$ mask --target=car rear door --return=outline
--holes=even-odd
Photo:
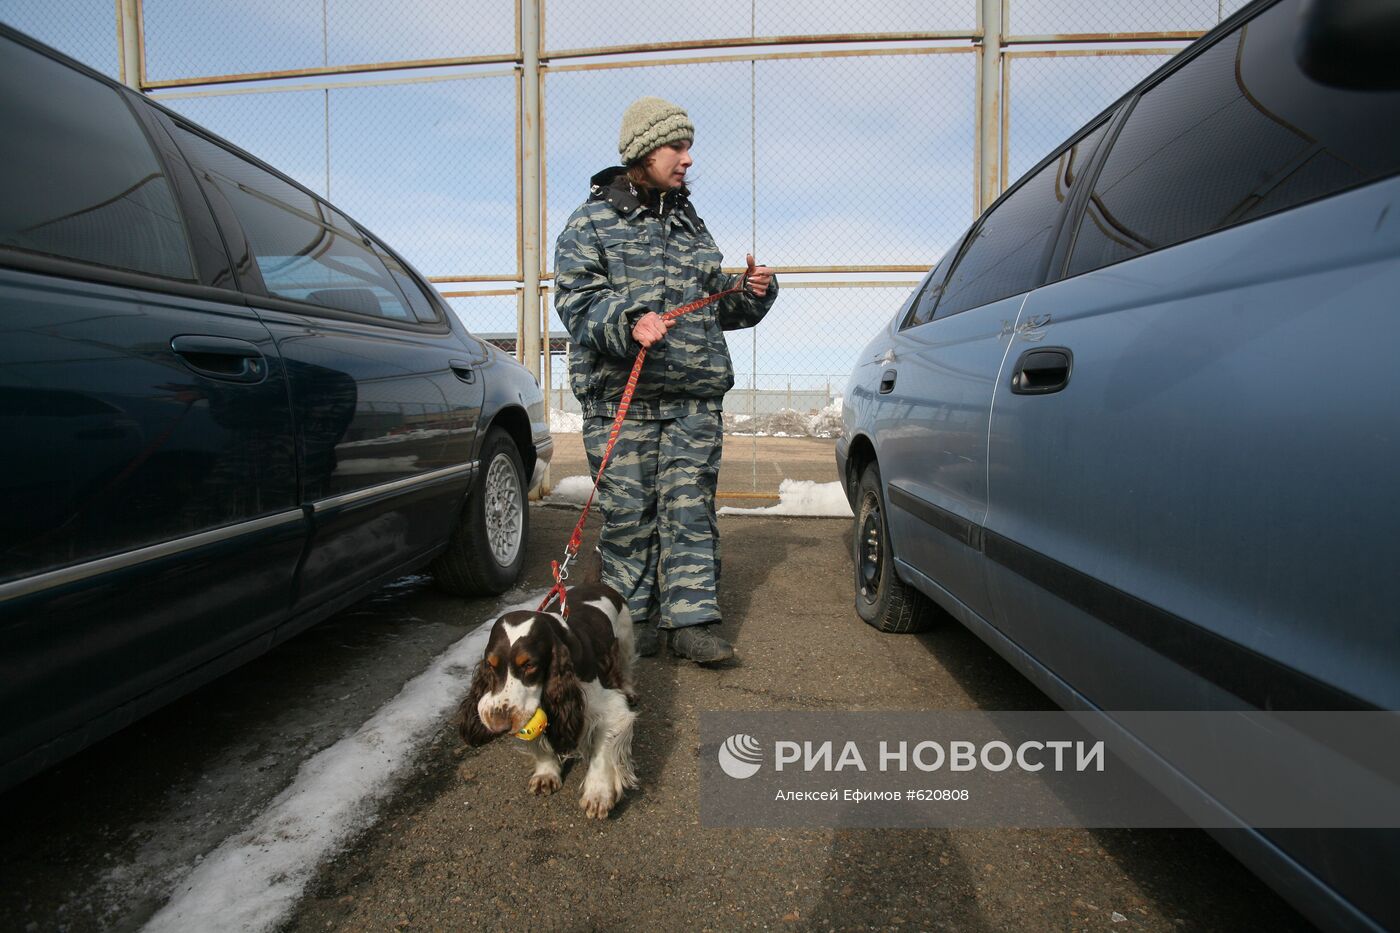
[[[1027,292],[1043,281],[1051,247],[1073,185],[1104,131],[1100,124],[1044,164],[998,202],[966,238],[946,280],[935,269],[885,353],[874,418],[876,447],[886,496],[889,530],[902,571],[915,570],[922,578],[922,588],[953,612],[967,609],[987,620],[993,614],[981,558],[981,527],[987,508],[987,440],[994,390]]]
[[[190,172],[146,120],[143,100],[7,35],[0,37],[0,166],[0,434],[7,444],[0,471],[5,506],[0,518],[0,772],[24,774],[133,718],[186,678],[262,650],[289,609],[293,571],[304,540],[304,520],[297,501],[291,418],[284,371],[269,332],[234,289],[229,264]]]
[[[193,127],[173,120],[175,137],[194,165],[234,255],[245,258],[243,280],[260,318],[272,332],[285,365],[298,436],[302,502],[313,522],[312,539],[299,574],[294,614],[322,614],[357,597],[366,586],[406,570],[447,541],[477,466],[470,458],[483,392],[479,358],[448,327],[441,306],[422,292],[422,286],[400,261],[330,205]]]

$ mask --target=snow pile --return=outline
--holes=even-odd
[[[545,501],[553,503],[584,505],[593,489],[593,481],[589,476],[576,475],[563,478],[553,486]]]
[[[723,507],[719,509],[719,515],[791,515],[829,517],[853,517],[852,511],[839,482],[819,483],[806,480],[783,479],[779,487],[779,504],[763,508],[747,508]]]
[[[549,424],[551,433],[568,433],[577,434],[582,432],[582,423],[583,417],[581,413],[565,411],[560,409],[551,409],[549,415]]]
[[[247,830],[230,837],[199,863],[146,926],[145,931],[263,931],[277,928],[294,907],[319,864],[374,821],[377,808],[412,764],[416,751],[441,728],[444,717],[459,702],[482,655],[494,618],[455,643],[370,718],[359,730],[304,762],[294,782],[268,805]],[[543,591],[524,602],[503,608],[498,615],[514,609],[535,609],[544,595]]]
[[[747,436],[803,437],[836,438],[842,434],[842,399],[838,396],[832,403],[818,411],[805,413],[789,408],[784,408],[772,413],[751,416],[742,416],[742,421],[726,414],[726,420],[735,422],[733,434]]]

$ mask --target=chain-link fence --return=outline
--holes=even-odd
[[[615,0],[604,8],[571,0],[404,0],[391,6],[353,0],[0,0],[0,19],[135,87],[267,161],[373,229],[431,278],[469,328],[520,354],[536,325],[545,335],[540,370],[559,429],[573,426],[578,406],[567,390],[566,338],[552,308],[553,243],[568,215],[586,198],[589,176],[615,162],[618,122],[627,103],[647,93],[680,102],[698,126],[690,175],[694,201],[732,268],[749,252],[781,271],[782,296],[760,328],[728,334],[737,383],[725,406],[731,433],[828,433],[855,356],[981,207],[1100,110],[1245,0],[1109,0],[908,0],[862,5],[839,0],[679,0],[661,7],[643,0]],[[525,215],[535,189],[542,209],[537,230]],[[532,290],[536,263],[541,289],[537,316]]]
[[[48,44],[94,69],[115,78],[122,79],[120,25],[112,0],[0,0],[0,21]]]

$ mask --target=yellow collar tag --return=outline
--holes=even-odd
[[[547,717],[542,707],[537,709],[533,716],[521,730],[515,733],[515,737],[527,741],[532,741],[538,738],[544,732],[547,725]]]

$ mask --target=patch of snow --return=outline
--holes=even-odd
[[[790,515],[832,517],[853,517],[853,513],[839,482],[817,483],[813,481],[785,479],[779,485],[779,503],[771,507],[751,508],[722,507],[717,511],[721,515]]]
[[[550,433],[555,434],[578,434],[582,432],[582,414],[578,412],[571,412],[558,409],[551,409],[549,416]]]
[[[545,501],[556,503],[568,503],[582,506],[587,500],[592,491],[594,483],[590,476],[574,475],[562,479],[554,485]]]
[[[292,784],[279,794],[245,831],[230,837],[200,862],[146,926],[145,931],[263,931],[275,929],[292,910],[320,864],[373,822],[379,807],[411,765],[417,751],[441,726],[443,719],[464,694],[490,634],[494,617],[448,648],[355,732],[305,762]],[[500,610],[497,616],[513,609],[534,609],[543,597],[543,591],[529,600]]]
[[[771,413],[733,418],[736,425],[742,425],[742,429],[729,432],[736,435],[745,436],[808,437],[832,438],[839,437],[842,432],[842,398],[838,396],[830,404],[818,411],[800,412],[794,409],[785,408]],[[730,420],[732,416],[726,415],[726,419]]]

